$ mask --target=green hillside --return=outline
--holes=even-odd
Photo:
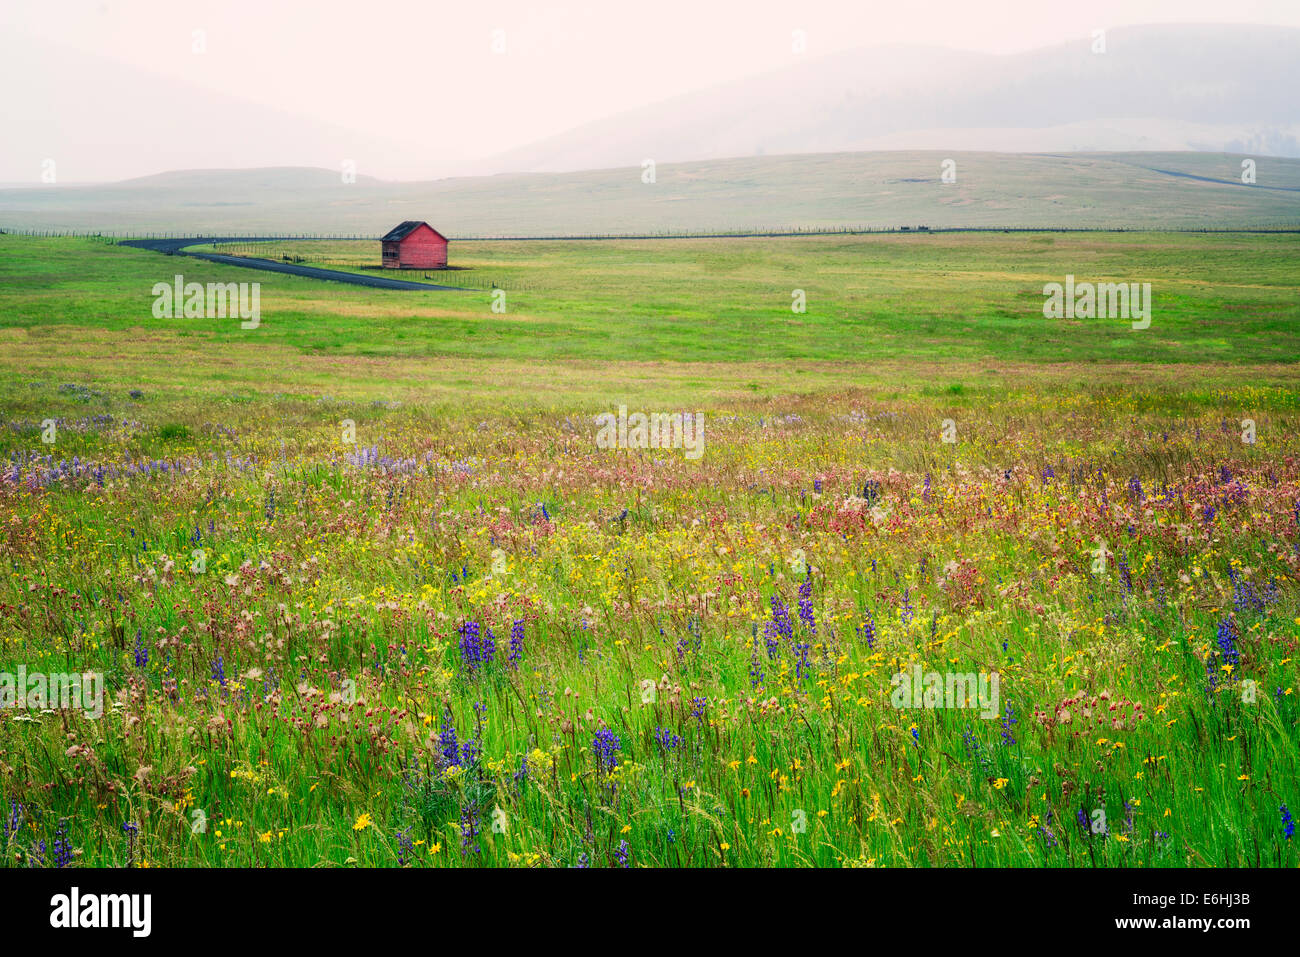
[[[380,234],[402,219],[426,219],[452,237],[905,226],[966,227],[1238,228],[1300,226],[1300,160],[1259,158],[1256,185],[1241,184],[1241,156],[1189,153],[1044,154],[880,152],[776,156],[659,165],[654,184],[643,183],[641,167],[552,174],[517,174],[415,183],[387,183],[363,178],[345,185],[337,174],[315,169],[180,172],[105,186],[0,190],[0,228],[195,232]],[[940,164],[951,157],[956,163],[957,183],[940,183]]]

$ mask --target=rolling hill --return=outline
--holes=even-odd
[[[1103,52],[1093,52],[1092,38],[1016,54],[996,55],[923,46],[882,46],[832,55],[622,113],[503,154],[492,163],[498,170],[568,170],[628,165],[650,157],[659,162],[792,153],[916,149],[1017,152],[1127,150],[1250,152],[1259,155],[1300,157],[1300,99],[1294,95],[1300,75],[1300,29],[1242,25],[1150,25],[1107,30]]]
[[[299,168],[176,172],[108,185],[0,190],[0,229],[64,229],[81,231],[379,235],[404,219],[426,219],[452,237],[634,233],[899,226],[961,227],[1240,228],[1300,226],[1300,160],[1258,156],[1256,185],[1241,184],[1241,155],[1182,153],[1022,154],[903,151],[755,157],[660,165],[654,184],[642,183],[640,166],[573,173],[516,174],[399,184],[363,178],[344,185],[335,171]],[[941,183],[941,162],[955,161],[957,182]]]

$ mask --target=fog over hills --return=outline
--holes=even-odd
[[[55,43],[0,31],[0,80],[10,92],[4,106],[5,150],[0,151],[0,183],[39,185],[44,162],[54,160],[59,183],[117,180],[170,170],[311,167],[339,171],[344,159],[354,159],[358,173],[400,169],[407,178],[429,180],[452,172],[479,173],[586,170],[638,166],[647,158],[666,163],[801,153],[890,150],[1049,152],[1164,150],[1300,157],[1300,28],[1242,25],[1162,25],[1111,29],[1105,36],[1105,53],[1094,53],[1092,38],[1008,55],[909,45],[881,46],[818,57],[611,116],[478,161],[452,158],[466,147],[466,133],[421,103],[375,134],[370,111],[344,108],[315,98],[310,83],[270,89],[256,102],[102,56],[68,50]],[[492,153],[491,139],[470,147]],[[497,95],[519,97],[517,85]],[[671,69],[672,50],[665,50],[665,69]]]
[[[7,92],[3,108],[5,149],[0,152],[0,183],[40,185],[46,161],[53,161],[56,183],[117,180],[178,169],[209,168],[251,168],[293,164],[339,170],[343,159],[352,159],[362,171],[384,154],[416,148],[413,142],[358,134],[345,125],[322,122],[297,112],[293,97],[286,95],[277,109],[157,75],[123,63],[0,31],[0,83]],[[60,69],[75,57],[77,72]],[[90,85],[82,77],[94,76]]]
[[[637,164],[647,158],[665,162],[770,154],[895,149],[1032,151],[1185,150],[1300,157],[1300,29],[1239,25],[1164,25],[1113,29],[1105,34],[1105,53],[1094,53],[1092,39],[1010,55],[992,55],[921,46],[889,46],[830,56],[674,99],[592,123],[498,157],[491,164],[498,170],[570,170]]]
[[[437,169],[452,125],[429,120],[396,124],[387,140],[303,115],[291,90],[272,107],[158,77],[115,61],[77,54],[96,76],[90,89],[56,69],[65,50],[0,35],[0,76],[15,93],[5,102],[6,149],[0,156],[0,181],[24,185],[0,190],[0,228],[140,231],[381,233],[403,219],[425,219],[454,236],[913,226],[1274,227],[1300,224],[1300,28],[1235,25],[1165,25],[1110,29],[1099,53],[1090,39],[1003,56],[912,45],[885,46],[816,58],[613,116],[482,161],[490,175],[394,182],[365,175],[399,153],[420,168]],[[44,159],[57,161],[57,183],[38,184]],[[1257,184],[1239,180],[1244,159],[1259,163]],[[940,162],[956,161],[957,182],[940,183]],[[654,185],[640,180],[644,159],[658,163]],[[355,181],[339,173],[344,157],[356,160]],[[121,182],[74,185],[108,172]]]

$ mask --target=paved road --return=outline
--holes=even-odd
[[[230,265],[383,289],[417,290],[434,291],[440,290],[463,291],[457,287],[374,276],[281,262],[267,259],[232,256],[218,253],[190,252],[186,248],[200,244],[240,243],[295,240],[300,237],[192,237],[182,238],[122,240],[119,245],[148,249],[173,255],[182,255]]]
[[[1237,186],[1246,186],[1252,189],[1261,189],[1294,192],[1300,192],[1300,187],[1288,186],[1262,185],[1255,183],[1245,184],[1238,180],[1226,179],[1197,175],[1181,171],[1169,170],[1152,167],[1139,167],[1155,172],[1175,177],[1222,185]]]

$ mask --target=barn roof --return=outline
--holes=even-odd
[[[385,242],[396,241],[400,241],[421,226],[426,226],[437,235],[441,237],[441,234],[423,221],[404,221],[388,233],[382,237],[381,241]]]

